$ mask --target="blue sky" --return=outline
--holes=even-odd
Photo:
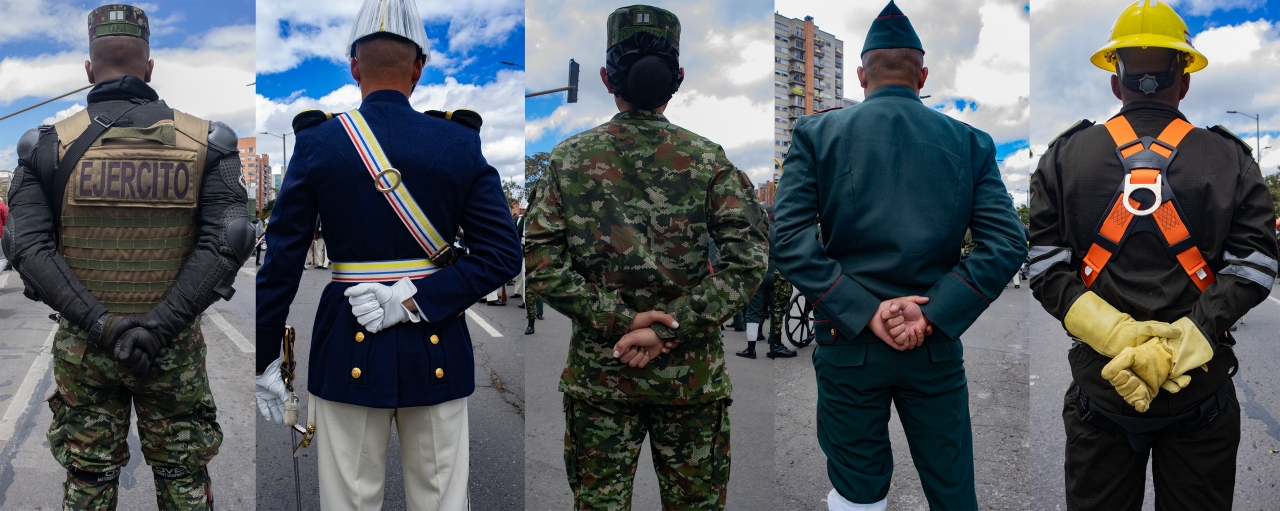
[[[508,179],[523,173],[523,71],[500,63],[504,61],[524,64],[523,2],[507,0],[458,1],[445,4],[420,0],[416,3],[430,43],[430,61],[411,100],[417,110],[470,108],[478,111],[486,121],[481,134],[485,157]],[[293,1],[259,4],[257,42],[259,56],[257,82],[257,131],[284,133],[291,131],[290,122],[296,113],[312,107],[336,112],[359,106],[360,94],[350,75],[348,59],[345,52],[359,1]],[[274,163],[279,162],[280,142],[275,140],[261,145]]]
[[[165,0],[136,3],[147,13],[152,29],[150,41],[156,66],[152,86],[171,104],[192,114],[226,122],[238,131],[251,131],[253,122],[251,86],[253,67],[252,25],[254,17],[254,0],[198,1]],[[0,5],[0,17],[9,20],[23,20],[0,29],[0,109],[5,114],[88,84],[83,71],[83,61],[87,59],[87,13],[104,2],[95,1],[43,0],[39,2],[7,2]],[[11,169],[16,163],[14,145],[23,132],[46,121],[72,113],[85,104],[85,91],[0,121],[0,168]],[[191,79],[202,81],[197,87],[183,87]]]

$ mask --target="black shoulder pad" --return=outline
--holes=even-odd
[[[41,128],[33,128],[26,131],[19,140],[16,148],[16,152],[20,159],[27,159],[29,162],[31,154],[35,151],[40,136]]]
[[[208,144],[224,155],[229,154],[233,154],[238,152],[238,140],[237,135],[232,128],[225,124],[217,121],[211,121],[209,127]]]
[[[1247,154],[1252,154],[1252,147],[1249,145],[1228,129],[1221,125],[1216,125],[1207,129],[1210,131],[1218,134],[1241,145]]]
[[[304,129],[317,125],[332,118],[334,114],[318,110],[306,110],[296,115],[292,122],[292,127],[295,133],[299,132]]]
[[[483,123],[481,116],[475,111],[467,109],[461,109],[449,112],[434,110],[425,111],[424,113],[430,116],[451,120],[470,128],[479,131]]]
[[[1068,138],[1075,133],[1081,130],[1094,126],[1094,122],[1087,119],[1082,119],[1057,136],[1049,145],[1051,147],[1059,141]]]

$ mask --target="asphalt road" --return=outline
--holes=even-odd
[[[1276,370],[1280,362],[1280,299],[1280,288],[1273,288],[1269,298],[1250,311],[1243,319],[1234,335],[1237,340],[1235,349],[1240,368],[1233,379],[1242,409],[1241,420],[1242,437],[1237,453],[1237,468],[1233,508],[1240,510],[1277,510],[1275,495],[1280,488],[1280,374]],[[1060,324],[1033,300],[1031,308],[1033,340],[1031,388],[1032,404],[1031,426],[1032,430],[1031,489],[1033,510],[1065,510],[1063,468],[1065,436],[1061,417],[1063,396],[1071,381],[1066,354],[1071,344]],[[1154,494],[1149,467],[1143,510],[1154,510]]]
[[[51,340],[56,324],[47,317],[52,312],[46,305],[24,299],[19,276],[11,270],[0,272],[0,444],[0,509],[46,510],[61,509],[62,484],[66,473],[51,456],[45,436],[52,416],[44,400],[54,391],[51,363]],[[252,510],[254,499],[254,431],[251,415],[256,415],[251,377],[253,360],[251,343],[254,299],[251,263],[237,274],[235,295],[231,301],[219,301],[203,316],[202,325],[208,353],[207,367],[224,439],[220,452],[209,465],[214,499],[219,509]],[[140,450],[136,429],[131,428],[128,440],[131,458],[120,479],[119,510],[156,509],[153,479]]]
[[[1026,509],[1029,496],[1027,489],[1028,427],[1027,423],[1029,350],[1026,342],[1028,333],[1027,312],[1030,295],[1027,286],[1018,289],[1008,288],[961,338],[963,343],[974,444],[976,489],[979,505],[985,510]],[[781,509],[796,510],[826,509],[826,496],[832,487],[826,474],[826,459],[818,443],[815,432],[816,381],[812,361],[815,345],[809,344],[795,359],[774,360],[778,393],[775,438],[777,448],[775,485],[781,490]],[[909,452],[901,424],[894,409],[890,421],[890,439],[894,449],[894,476],[888,495],[889,510],[926,510],[928,506]]]
[[[470,485],[471,508],[478,511],[524,509],[524,467],[518,454],[524,450],[524,387],[523,310],[516,307],[517,299],[505,307],[473,306],[466,312],[476,359],[476,392],[469,398],[468,409],[470,428]],[[257,510],[295,510],[295,488],[291,453],[294,442],[290,437],[290,430],[282,425],[265,421],[255,410],[257,438]],[[306,373],[312,327],[320,293],[330,280],[330,272],[325,270],[306,270],[290,311],[289,322],[297,331],[296,357],[299,365],[297,389],[300,401],[300,418],[305,418],[307,410]],[[393,430],[386,475],[384,509],[390,511],[406,509],[398,438]],[[301,509],[319,509],[315,449],[305,449],[298,459],[301,485]]]
[[[528,418],[525,429],[525,453],[526,509],[538,511],[572,509],[573,503],[564,468],[564,418],[561,393],[556,389],[568,352],[572,324],[566,317],[546,306],[545,321],[537,321],[536,334],[524,337],[530,347],[525,376],[527,384]],[[726,361],[733,388],[730,410],[731,474],[728,492],[727,508],[731,510],[753,510],[778,509],[779,496],[775,488],[773,413],[776,399],[772,372],[767,369],[773,361],[763,357],[763,350],[758,350],[762,356],[755,361],[727,354]],[[660,496],[648,443],[642,449],[634,485],[633,508],[639,510],[660,510]],[[741,350],[743,334],[730,329],[723,331],[727,351]]]

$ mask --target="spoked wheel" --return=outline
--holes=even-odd
[[[798,293],[792,299],[785,317],[785,330],[788,341],[797,348],[802,348],[810,344],[814,339],[814,335],[811,322],[811,312],[812,308],[807,302],[803,294]]]

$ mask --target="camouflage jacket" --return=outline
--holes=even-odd
[[[664,115],[635,110],[619,113],[611,121],[565,140],[553,150],[546,173],[541,179],[527,220],[526,255],[528,287],[553,308],[570,317],[574,325],[566,369],[563,373],[559,390],[577,398],[677,404],[704,402],[730,396],[731,386],[724,363],[719,325],[745,306],[767,266],[768,236],[759,228],[762,212],[748,177],[728,161],[721,146],[668,122]],[[678,345],[643,368],[628,368],[612,356],[613,345],[626,333],[635,314],[658,309],[673,315],[680,324],[675,332],[661,325],[654,326],[662,338],[678,337]],[[709,268],[710,240],[720,248],[715,274]]]

